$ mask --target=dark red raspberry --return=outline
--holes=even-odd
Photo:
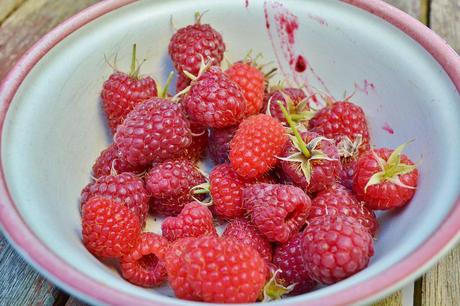
[[[234,239],[209,236],[203,236],[182,242],[178,240],[178,245],[173,245],[167,252],[165,259],[170,284],[178,298],[216,303],[249,303],[257,300],[265,283],[267,267],[265,262],[256,250]]]
[[[201,126],[191,121],[190,126],[192,134],[192,140],[191,145],[184,150],[180,157],[191,161],[196,162],[202,159],[208,145],[208,132],[207,128]]]
[[[215,128],[222,128],[234,125],[240,122],[243,118],[246,108],[246,103],[241,90],[238,85],[222,72],[220,68],[216,66],[212,66],[205,72],[200,75],[197,79],[192,81],[190,89],[182,100],[190,119],[204,126]]]
[[[230,149],[230,143],[239,126],[232,126],[227,128],[219,129],[210,129],[208,149],[211,157],[216,164],[221,164],[229,161],[228,157]]]
[[[185,70],[196,76],[199,71],[202,59],[211,59],[214,65],[220,65],[225,51],[225,45],[221,35],[208,24],[201,24],[200,21],[201,15],[197,19],[195,24],[184,27],[178,30],[171,38],[168,49],[169,55],[170,55],[176,69],[181,73]]]
[[[369,149],[370,145],[370,139],[369,130],[365,114],[362,108],[348,101],[343,102],[335,102],[317,112],[313,118],[309,122],[309,129],[327,138],[334,139],[337,143],[340,142],[343,137],[348,137],[353,143],[359,134],[362,138],[362,144],[359,149],[360,153]]]
[[[96,179],[102,176],[110,175],[113,171],[118,174],[126,172],[130,172],[136,174],[142,173],[146,169],[142,166],[134,166],[130,164],[126,161],[118,150],[115,144],[111,144],[109,147],[102,151],[94,164],[92,168],[93,176]]]
[[[82,232],[83,242],[85,246],[90,252],[99,257],[106,258],[117,258],[129,254],[139,241],[141,232],[141,227],[138,216],[133,213],[125,206],[110,199],[94,197],[86,202],[82,209]]]
[[[272,117],[277,118],[281,122],[286,123],[286,120],[277,102],[281,102],[285,108],[289,111],[291,115],[300,115],[305,112],[309,110],[309,106],[306,103],[306,95],[303,90],[296,88],[285,88],[283,89],[277,90],[269,94],[268,99],[269,112]],[[286,101],[285,96],[289,98],[289,103]],[[299,105],[299,104],[305,100],[304,104]],[[301,108],[296,108],[299,106]],[[296,121],[301,121],[300,119]]]
[[[338,150],[334,143],[328,140],[317,138],[321,136],[312,132],[301,132],[300,134],[307,147],[313,146],[313,140],[319,140],[315,146],[308,149],[311,156],[307,158],[301,151],[298,159],[286,160],[281,160],[281,166],[284,173],[294,184],[309,193],[315,193],[324,190],[338,181],[341,169],[341,165]],[[292,141],[286,144],[282,156],[287,159],[300,151]],[[309,170],[308,174],[305,170]]]
[[[333,216],[340,215],[353,217],[357,219],[362,225],[368,229],[372,236],[375,236],[378,228],[378,222],[376,218],[375,213],[364,206],[363,203],[359,203],[353,194],[343,186],[339,185],[335,185],[321,192],[312,200],[312,204],[308,220],[318,217],[325,216]]]
[[[256,184],[244,189],[243,196],[243,203],[245,208],[250,214],[254,224],[262,234],[270,240],[283,243],[287,241],[302,228],[306,221],[308,216],[311,204],[310,198],[298,187],[286,185],[262,184]]]
[[[272,259],[272,247],[270,243],[258,230],[250,221],[243,219],[236,219],[228,223],[223,233],[222,237],[231,237],[243,243],[252,247],[259,252],[262,258],[266,260],[267,263],[271,263]]]
[[[191,188],[206,182],[205,178],[201,172],[197,169],[193,163],[187,160],[174,160],[165,162],[156,165],[151,168],[145,177],[146,187],[151,196],[151,211],[167,216],[179,214],[186,203],[193,201],[191,194]]]
[[[192,139],[189,123],[186,119],[179,106],[166,99],[157,98],[153,98],[136,106],[134,110],[130,112],[125,120],[118,128],[114,137],[115,143],[123,156],[127,161],[133,165],[148,165],[154,162],[159,162],[179,156],[191,143]]]
[[[128,255],[124,256],[120,259],[120,265],[122,276],[128,281],[136,285],[149,288],[159,286],[166,280],[167,276],[166,269],[163,261],[164,259],[164,254],[168,247],[168,242],[165,238],[153,233],[146,232],[141,234],[139,243]]]
[[[246,105],[246,116],[252,115],[258,113],[262,107],[265,87],[265,79],[264,75],[261,70],[260,70],[250,62],[236,62],[229,68],[225,72],[230,78],[239,85],[242,91],[247,104]]]
[[[241,176],[247,178],[254,178],[259,177],[267,173],[275,166],[278,161],[277,157],[281,155],[284,146],[288,139],[285,133],[285,129],[278,120],[267,115],[262,114],[258,114],[245,119],[240,125],[236,133],[231,142],[229,158],[233,169]]]
[[[342,160],[342,170],[340,174],[340,180],[341,184],[350,190],[352,190],[353,182],[356,170],[357,160],[349,160],[351,161],[343,162]]]
[[[286,287],[295,284],[294,289],[289,293],[292,295],[296,295],[308,292],[312,290],[316,286],[316,282],[312,280],[303,259],[302,238],[302,233],[297,233],[285,243],[275,248],[273,259],[273,263],[276,269],[281,270],[277,277],[282,284]]]
[[[179,73],[176,80],[176,93],[178,93],[180,92],[189,86],[191,82],[191,79],[183,74],[181,73]]]
[[[354,218],[343,216],[326,216],[313,219],[306,228],[303,234],[302,248],[303,248],[304,261],[310,273],[311,277],[322,284],[329,285],[338,282],[355,274],[367,267],[369,261],[374,253],[372,236],[366,228]]]
[[[213,223],[213,217],[208,208],[196,202],[191,202],[185,205],[180,214],[176,217],[169,217],[164,220],[161,226],[163,236],[170,241],[173,241],[181,238],[190,237],[198,237],[204,235],[213,235],[217,236],[217,233]]]
[[[367,152],[360,157],[356,166],[356,172],[353,184],[353,190],[359,200],[364,201],[368,208],[376,210],[385,210],[404,206],[411,200],[415,193],[417,185],[418,175],[418,171],[412,161],[405,155],[401,153],[405,145],[403,145],[394,150],[383,148]]]
[[[82,191],[81,196],[81,204],[82,206],[90,199],[94,197],[100,197],[107,198],[127,206],[139,219],[142,226],[145,222],[149,207],[149,197],[143,183],[142,179],[131,173],[121,173],[123,174],[103,176],[87,185]]]

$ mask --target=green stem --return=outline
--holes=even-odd
[[[171,71],[169,74],[165,84],[163,88],[159,93],[159,97],[161,98],[165,98],[168,92],[168,90],[174,76],[174,72]]]
[[[292,114],[291,117],[292,120],[295,121],[300,121],[305,119],[305,116],[300,114]]]
[[[311,154],[301,136],[296,127],[294,122],[293,121],[291,116],[284,106],[279,100],[278,102],[277,102],[283,113],[286,119],[298,142],[301,151],[307,159],[311,157]]]
[[[132,58],[130,74],[131,77],[136,78],[138,77],[138,70],[136,66],[137,65],[136,52],[137,47],[136,44],[133,44],[132,53]]]

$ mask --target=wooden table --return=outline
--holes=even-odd
[[[16,61],[33,43],[63,20],[98,0],[0,0],[0,81]],[[22,258],[18,256],[8,243],[0,235],[0,305],[83,305],[44,279],[25,263]],[[429,272],[413,284],[383,300],[375,305],[414,305],[439,306],[460,305],[460,247],[457,247]],[[459,52],[460,48],[460,0],[385,0],[396,6],[422,21],[442,36]]]

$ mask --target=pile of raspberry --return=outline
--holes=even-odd
[[[168,50],[178,74],[175,95],[168,94],[167,87],[159,89],[153,78],[139,74],[134,47],[132,69],[128,74],[116,70],[103,85],[101,97],[108,124],[113,133],[113,143],[100,154],[92,169],[93,180],[83,190],[81,196],[82,226],[82,240],[89,252],[101,259],[116,259],[121,276],[133,284],[149,288],[169,284],[178,299],[222,303],[237,303],[263,301],[309,292],[321,286],[334,284],[364,270],[373,254],[378,224],[374,211],[407,206],[416,191],[418,175],[416,166],[402,151],[406,145],[393,149],[372,147],[368,125],[363,109],[349,100],[337,101],[320,93],[310,97],[301,89],[269,85],[269,74],[253,60],[246,58],[231,64],[225,71],[220,67],[226,47],[221,35],[208,24],[202,24],[199,15],[195,24],[179,29],[171,38]],[[161,225],[161,233],[145,232],[144,228],[149,215],[166,217]],[[197,166],[205,159],[213,160],[214,166],[207,177]],[[224,233],[218,234],[216,224],[225,225]]]

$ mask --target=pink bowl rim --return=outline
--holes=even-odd
[[[0,161],[0,221],[5,235],[20,254],[41,273],[68,292],[88,301],[117,305],[133,304],[138,305],[168,305],[168,302],[153,302],[134,295],[122,293],[86,276],[67,264],[43,244],[39,240],[21,217],[8,190],[1,160]],[[387,270],[364,284],[357,284],[334,294],[308,301],[317,305],[331,305],[348,304],[371,299],[383,292],[387,293],[403,282],[416,277],[431,265],[452,246],[459,237],[460,225],[460,193],[454,207],[439,229],[415,251]],[[84,10],[62,23],[41,39],[24,54],[0,85],[0,123],[2,131],[9,106],[23,80],[40,59],[53,47],[70,34],[91,21],[103,15],[137,0],[106,0]],[[397,27],[424,47],[444,69],[460,92],[460,57],[444,40],[420,22],[403,12],[380,0],[341,0],[347,3],[360,8],[385,20]],[[292,303],[288,300],[282,301],[285,303],[301,305],[302,301],[297,298]],[[4,133],[0,133],[0,146],[2,138]]]

